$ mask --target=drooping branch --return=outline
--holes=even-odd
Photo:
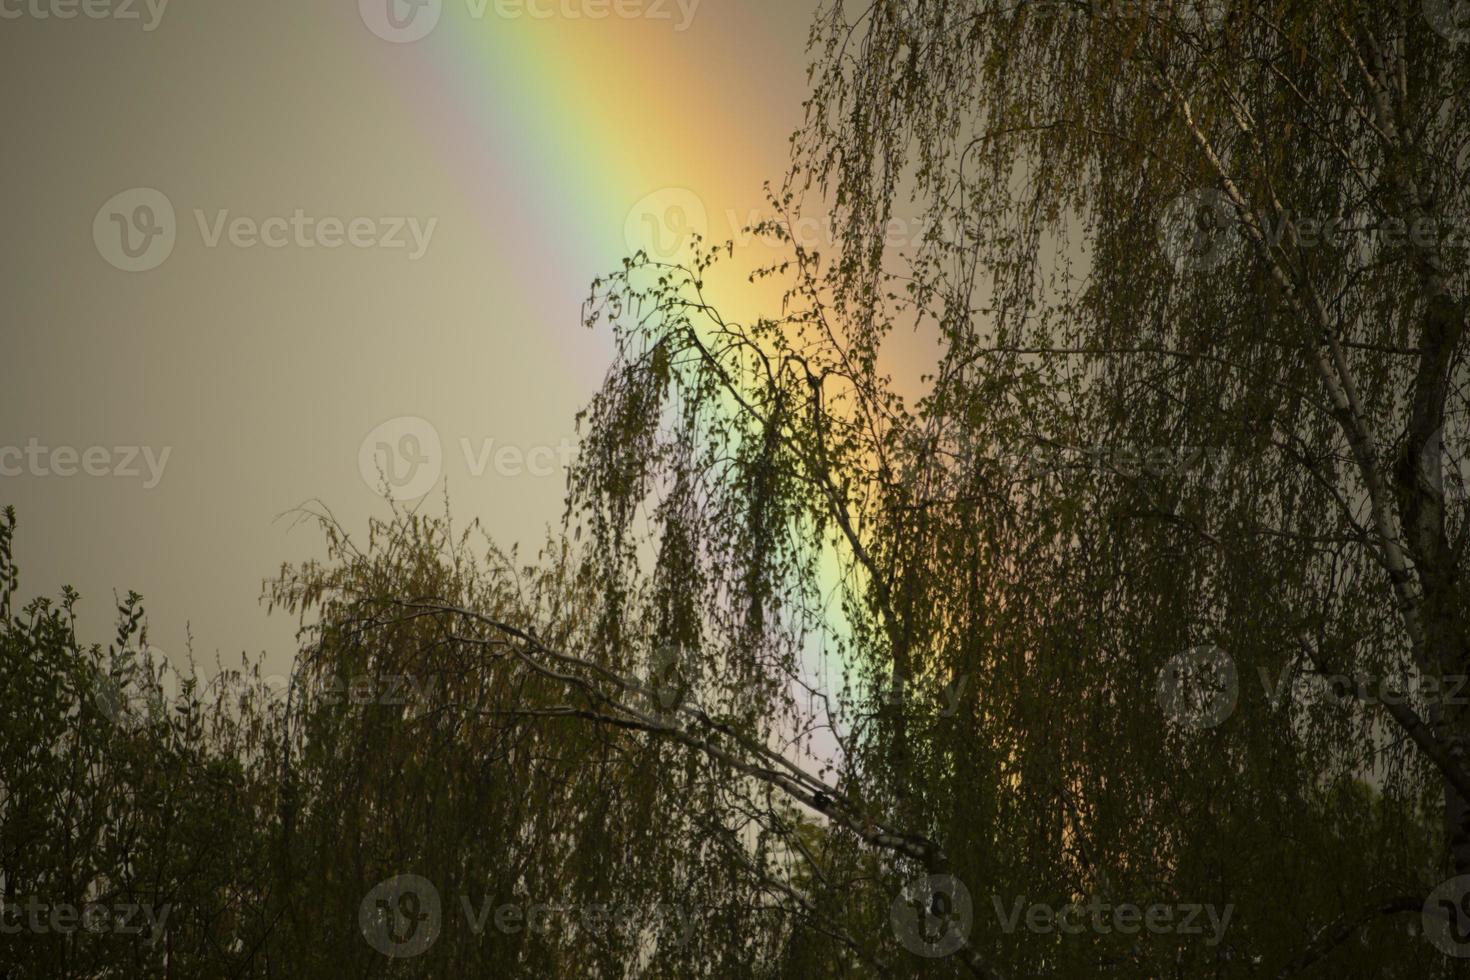
[[[811,774],[780,753],[762,745],[696,703],[680,698],[666,713],[685,720],[682,725],[641,710],[599,686],[599,679],[622,693],[653,701],[660,692],[587,658],[552,648],[532,633],[507,622],[464,607],[427,598],[383,600],[412,616],[429,612],[475,624],[499,636],[481,637],[450,631],[450,639],[470,646],[484,644],[511,655],[536,674],[577,692],[587,700],[585,708],[572,705],[497,709],[491,713],[524,718],[575,719],[660,737],[694,750],[728,769],[769,786],[850,833],[870,847],[916,862],[930,874],[948,874],[951,862],[940,844],[927,835],[891,827],[839,788]],[[959,952],[970,971],[983,980],[1005,979],[966,935]]]

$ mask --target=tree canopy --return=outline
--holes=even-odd
[[[764,232],[784,239],[782,310],[739,323],[706,297],[735,250],[701,241],[683,262],[636,255],[593,284],[583,318],[616,339],[616,361],[585,411],[563,526],[531,560],[422,512],[397,512],[357,540],[319,508],[329,559],[282,571],[266,598],[303,620],[301,652],[285,699],[212,695],[130,727],[109,723],[92,692],[130,681],[141,614],[131,598],[110,655],[81,647],[69,622],[73,595],[12,614],[6,587],[3,682],[17,711],[0,763],[5,896],[142,893],[180,909],[154,945],[122,944],[137,962],[185,975],[390,975],[1179,977],[1452,976],[1470,941],[1470,638],[1465,611],[1467,252],[1470,248],[1470,30],[1450,3],[1262,0],[827,0],[811,28],[811,95]],[[16,961],[63,976],[94,976],[111,946],[55,940]],[[899,332],[934,337],[934,359],[916,395],[890,377],[889,346]],[[840,236],[825,255],[791,232],[813,207],[831,212]],[[926,218],[924,239],[895,247],[889,223],[910,210]]]

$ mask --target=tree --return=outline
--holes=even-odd
[[[834,286],[845,306],[881,334],[883,276],[874,244],[893,204],[899,175],[912,174],[914,192],[951,236],[921,251],[905,294],[913,310],[936,319],[945,341],[934,401],[970,401],[977,372],[992,380],[1048,371],[1050,397],[1066,399],[1057,421],[1031,411],[1014,420],[1024,442],[1212,446],[1231,463],[1196,501],[1144,487],[1134,518],[1186,534],[1211,566],[1186,590],[1220,613],[1228,600],[1210,591],[1235,566],[1271,581],[1275,601],[1251,612],[1254,627],[1271,617],[1277,656],[1294,650],[1324,673],[1460,679],[1468,666],[1462,572],[1465,520],[1463,369],[1470,134],[1463,91],[1470,64],[1448,4],[1182,2],[1156,5],[947,3],[875,4],[857,26],[863,43],[851,45],[844,4],[827,5],[822,16],[823,57],[799,171],[832,191],[845,232]],[[1426,718],[1390,697],[1383,707],[1440,777],[1454,872],[1470,870],[1464,706],[1434,699]]]
[[[68,587],[58,602],[40,598],[15,609],[20,576],[11,556],[16,517],[8,507],[0,526],[0,690],[6,706],[0,750],[0,962],[6,975],[66,978],[230,975],[257,953],[273,922],[271,839],[263,830],[274,823],[275,754],[281,735],[280,720],[251,670],[224,672],[207,688],[191,677],[168,681],[167,666],[148,660],[142,598],[131,593],[118,604],[118,632],[106,651],[77,639],[75,613],[80,597]]]
[[[1463,704],[1439,695],[1465,677],[1463,478],[1463,377],[1466,71],[1456,27],[1406,3],[1024,4],[939,1],[823,6],[814,35],[814,87],[792,177],[774,202],[779,230],[812,188],[835,210],[842,237],[832,258],[793,242],[788,310],[780,319],[730,324],[703,297],[718,248],[679,268],[638,258],[594,288],[588,322],[612,322],[621,357],[591,409],[568,514],[586,528],[600,595],[597,648],[652,651],[669,636],[690,648],[711,727],[741,749],[696,739],[694,747],[822,813],[853,855],[875,854],[887,893],[916,871],[986,883],[995,895],[1128,896],[1238,906],[1229,936],[1214,947],[1156,936],[1055,944],[984,923],[958,947],[974,973],[999,972],[998,961],[1066,972],[1114,961],[1159,972],[1292,973],[1346,953],[1386,974],[1417,975],[1444,961],[1428,942],[1405,943],[1398,913],[1416,911],[1439,876],[1467,871]],[[977,678],[979,697],[948,727],[880,699],[875,717],[842,733],[833,782],[754,762],[777,733],[830,719],[791,697],[813,637],[848,656],[867,691],[897,691],[912,677]],[[885,338],[915,324],[935,331],[940,350],[927,392],[910,409],[881,372]],[[1346,692],[1378,695],[1360,708],[1318,696],[1264,697],[1256,678],[1350,677]],[[907,256],[884,246],[889,220],[907,193],[940,231]],[[652,726],[605,700],[567,711],[691,744],[688,732]],[[1244,689],[1202,693],[1230,716],[1177,710],[1189,676],[1205,673]],[[819,570],[830,559],[843,569],[843,617],[830,617]],[[1426,826],[1429,791],[1441,797],[1439,842]],[[1275,828],[1305,828],[1289,850]],[[1226,819],[1240,807],[1268,823]],[[536,640],[528,655],[564,656]]]
[[[331,559],[283,571],[268,597],[306,620],[293,694],[261,788],[272,869],[218,872],[268,923],[235,966],[259,976],[288,961],[295,975],[572,971],[598,976],[1310,976],[1450,977],[1470,926],[1464,548],[1467,533],[1465,363],[1469,47],[1447,5],[1352,0],[1200,3],[831,0],[818,11],[806,122],[765,231],[787,240],[788,257],[759,273],[788,283],[780,315],[735,323],[707,298],[732,249],[702,244],[679,264],[637,255],[593,285],[584,318],[615,336],[617,359],[586,413],[562,531],[531,563],[410,512],[374,525],[361,548],[323,512]],[[586,908],[624,902],[694,913],[585,934],[469,928],[492,903],[547,898]],[[934,338],[935,362],[916,398],[887,375],[889,340],[900,329]],[[827,256],[790,233],[810,206],[831,208],[840,237]],[[914,208],[930,233],[895,248],[889,221]],[[395,678],[429,694],[399,702],[376,696]]]
[[[820,54],[793,188],[816,185],[835,206],[844,237],[830,281],[836,302],[864,337],[883,337],[896,310],[935,323],[942,351],[919,436],[943,457],[973,446],[1076,464],[1075,447],[1105,450],[1101,464],[1074,465],[1036,489],[1092,511],[1072,525],[1064,556],[1088,555],[1075,594],[1098,599],[1081,618],[1086,646],[1097,646],[1099,626],[1173,652],[1207,642],[1225,648],[1243,683],[1298,670],[1349,677],[1379,696],[1361,712],[1314,705],[1275,726],[1245,702],[1209,752],[1246,755],[1239,772],[1277,775],[1272,792],[1366,774],[1409,814],[1429,778],[1442,798],[1444,873],[1468,871],[1464,698],[1443,696],[1466,677],[1464,345],[1470,142],[1465,33],[1447,4],[1245,2],[1136,5],[955,2],[824,6],[816,35]],[[926,245],[896,280],[884,270],[883,230],[903,192],[910,192],[944,235]],[[966,467],[919,464],[924,522],[964,501]],[[1212,448],[1227,465],[1174,472],[1118,457],[1120,452]],[[1117,661],[1077,682],[1084,692],[1106,690]],[[1423,866],[1380,869],[1411,883]],[[1358,891],[1366,909],[1393,901]],[[1400,699],[1400,678],[1426,695]]]

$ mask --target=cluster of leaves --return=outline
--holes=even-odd
[[[838,793],[904,833],[885,838],[834,814],[832,864],[810,870],[813,880],[871,881],[866,895],[836,894],[818,909],[880,969],[916,969],[884,926],[882,900],[914,873],[953,873],[984,898],[1233,904],[1236,919],[1218,948],[1179,935],[1038,937],[978,914],[966,950],[936,969],[1074,974],[1110,967],[1144,975],[1248,976],[1330,968],[1347,957],[1374,975],[1414,976],[1449,967],[1409,914],[1440,879],[1470,870],[1462,708],[1430,697],[1405,710],[1293,690],[1304,678],[1339,673],[1382,685],[1463,677],[1470,668],[1465,597],[1465,395],[1467,60],[1416,4],[1227,2],[1132,4],[885,0],[823,4],[813,36],[814,88],[791,179],[774,203],[776,231],[814,187],[843,235],[828,259],[793,243],[783,317],[733,324],[704,298],[720,248],[677,267],[638,256],[594,288],[588,323],[611,323],[620,356],[589,416],[589,447],[572,489],[573,514],[588,515],[610,595],[645,575],[721,586],[698,606],[718,625],[727,604],[756,597],[791,614],[762,620],[774,643],[836,652],[869,693],[896,690],[914,677],[975,681],[976,697],[945,719],[880,696],[862,724],[845,725],[823,704],[784,700],[803,681],[798,663],[753,654],[737,632],[714,624],[701,662],[777,673],[765,713],[797,732],[833,725]],[[1227,651],[1241,689],[1233,713],[1206,732],[1183,729],[1160,704],[1159,679],[1178,656],[1203,646]],[[886,341],[901,326],[938,337],[938,360],[910,408],[883,369]],[[906,193],[939,232],[910,255],[888,248],[884,232]],[[841,616],[830,614],[820,573],[827,554],[840,566]],[[1148,469],[1111,462],[1160,451],[1187,464]],[[1012,464],[1040,450],[1067,462],[1041,475]],[[694,523],[703,553],[666,547]],[[774,463],[783,504],[772,510],[764,493]],[[1224,217],[1224,229],[1195,226],[1201,209]]]
[[[615,668],[618,658],[595,649],[594,587],[563,545],[549,546],[530,569],[492,547],[475,556],[472,534],[410,513],[373,525],[362,550],[324,513],[329,560],[283,571],[267,601],[309,618],[289,685],[271,685],[256,665],[204,681],[172,675],[149,656],[140,597],[120,603],[118,635],[106,650],[77,641],[72,590],[57,605],[37,598],[4,624],[0,688],[7,702],[0,756],[0,879],[8,931],[0,941],[0,970],[19,977],[208,976],[573,975],[595,977],[769,976],[791,934],[751,885],[752,873],[780,859],[781,843],[751,829],[741,809],[764,804],[697,753],[565,715],[569,691],[487,623],[525,630],[523,645],[553,644]],[[405,874],[428,880],[439,905],[429,946],[410,960],[384,954],[362,909],[377,884]],[[159,926],[134,933],[49,926],[51,908],[149,907]],[[0,573],[7,610],[18,588],[10,517],[0,528]],[[660,692],[645,688],[636,704],[656,714],[663,710]],[[42,907],[37,930],[25,910]]]
[[[281,718],[248,672],[221,675],[221,684],[208,691],[185,679],[170,697],[166,667],[147,658],[141,598],[132,593],[118,605],[119,627],[111,645],[83,645],[76,635],[77,594],[68,588],[56,603],[41,597],[12,612],[20,578],[12,554],[15,514],[8,508],[0,528],[0,696],[7,707],[0,718],[0,895],[7,934],[0,938],[0,961],[7,975],[59,977],[231,975],[271,931],[273,869],[268,828],[276,823],[276,787],[271,761],[281,743]],[[91,905],[106,908],[108,919],[93,918],[89,929],[74,918],[51,921],[52,908],[83,909]],[[33,929],[31,907],[40,911]],[[163,931],[153,928],[147,908]]]

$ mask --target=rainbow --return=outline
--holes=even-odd
[[[748,93],[719,84],[701,67],[712,58],[740,57],[771,24],[742,4],[720,10],[721,18],[738,17],[744,39],[719,31],[675,33],[673,26],[615,21],[508,19],[495,16],[494,0],[478,18],[468,0],[444,0],[440,21],[428,35],[412,44],[370,43],[375,68],[397,79],[401,104],[442,161],[444,179],[461,191],[466,212],[487,229],[494,249],[482,263],[488,286],[506,301],[496,314],[535,322],[575,315],[592,279],[618,267],[623,256],[654,242],[633,240],[629,216],[639,202],[670,189],[698,189],[714,239],[730,236],[726,210],[744,215],[765,205],[762,183],[780,173],[753,173],[740,133],[769,134],[771,123]],[[600,330],[565,351],[566,383],[583,386],[589,395],[613,356],[612,339]],[[741,282],[738,300],[716,293],[715,300],[730,318],[779,309],[780,286],[771,282],[752,286]],[[840,565],[830,548],[822,557],[822,587],[836,620],[840,615]],[[810,678],[835,676],[820,650],[812,649],[805,667]],[[527,295],[553,297],[536,309],[527,307]]]

